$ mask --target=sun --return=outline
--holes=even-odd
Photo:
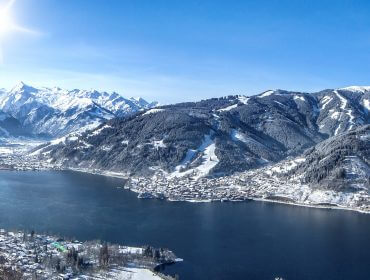
[[[13,29],[13,23],[10,15],[8,10],[4,9],[6,10],[0,10],[0,36],[3,35],[7,33]]]
[[[11,16],[11,11],[10,11],[16,0],[9,0],[9,2],[4,6],[0,7],[0,38],[4,36],[5,34],[13,32],[17,32],[29,34],[34,35],[39,35],[40,33],[38,32],[22,26],[17,25],[13,20]]]

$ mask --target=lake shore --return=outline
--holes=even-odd
[[[283,184],[286,182],[279,182],[279,178],[264,178],[268,172],[268,167],[267,167],[259,173],[259,170],[247,172],[249,178],[254,177],[258,179],[251,182],[255,185],[252,190],[244,191],[248,185],[239,186],[239,182],[238,175],[207,179],[201,178],[196,182],[183,177],[179,178],[178,182],[168,174],[164,173],[160,176],[156,175],[151,178],[142,178],[138,177],[137,180],[143,180],[143,187],[130,186],[125,188],[137,193],[139,198],[154,198],[165,199],[169,201],[206,202],[210,202],[217,201],[221,202],[232,201],[236,202],[240,201],[251,200],[271,202],[290,205],[315,208],[355,211],[361,213],[370,214],[370,207],[364,208],[339,205],[329,200],[315,203],[304,203],[297,201],[294,197],[289,199],[294,201],[285,201],[278,199],[268,199],[271,192],[279,191],[279,184]],[[25,156],[23,151],[18,154],[14,152],[2,156],[6,164],[0,165],[0,170],[38,171],[53,170],[65,170],[85,173],[123,179],[131,181],[132,177],[127,173],[104,170],[84,168],[67,168],[46,162],[39,162],[35,157]],[[178,191],[178,185],[187,187],[188,194],[184,194]],[[298,181],[290,185],[300,193],[300,187]],[[288,185],[283,188],[283,192],[290,192]],[[365,200],[369,200],[369,195],[366,193]],[[259,192],[262,185],[265,192]],[[269,180],[274,185],[273,187],[268,184]],[[167,190],[165,186],[169,186],[172,190]],[[170,182],[166,181],[169,175]],[[286,199],[286,195],[281,197]],[[246,174],[240,174],[242,177]],[[305,186],[306,190],[310,188]],[[189,188],[186,184],[191,185]],[[217,184],[216,188],[212,187]],[[216,192],[216,194],[211,193]]]
[[[335,205],[323,205],[315,204],[301,203],[294,201],[289,201],[284,198],[286,197],[280,197],[276,196],[276,199],[262,198],[261,196],[260,198],[252,196],[250,196],[243,199],[222,199],[224,198],[216,199],[205,199],[187,198],[183,199],[165,198],[159,198],[161,199],[165,199],[170,202],[183,202],[198,203],[221,202],[242,202],[250,200],[257,201],[282,204],[294,206],[322,209],[340,210],[353,211],[364,214],[370,214],[370,210],[366,210]],[[70,168],[65,170],[80,172],[97,175],[112,177],[116,178],[129,179],[129,175],[123,173],[106,171],[92,170],[80,168]],[[138,190],[130,188],[126,188],[138,194],[138,197],[142,192]],[[155,196],[151,196],[149,197],[144,197],[144,199],[159,199]],[[138,198],[143,198],[142,196]]]
[[[130,247],[113,244],[102,243],[95,241],[80,242],[76,240],[66,240],[60,237],[40,234],[33,232],[13,232],[0,229],[0,276],[18,275],[22,279],[28,279],[36,277],[38,279],[76,279],[74,278],[105,279],[156,280],[170,280],[174,278],[154,272],[156,267],[176,262],[178,259],[171,251],[162,249],[157,249],[150,247]]]

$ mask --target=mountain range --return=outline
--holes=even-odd
[[[143,198],[153,197],[174,200],[193,200],[197,201],[263,199],[308,205],[319,205],[344,207],[369,212],[370,205],[370,87],[355,86],[336,89],[328,89],[312,93],[281,90],[269,90],[254,96],[233,95],[217,98],[160,106],[157,102],[149,103],[142,99],[126,99],[115,93],[80,90],[65,90],[58,88],[36,88],[21,83],[9,91],[0,91],[0,140],[5,144],[0,148],[2,168],[23,170],[38,169],[67,169],[127,177],[127,187],[136,192]]]
[[[304,170],[306,182],[318,182],[317,178],[325,176],[316,174],[327,168],[327,174],[337,172],[344,160],[361,162],[362,170],[368,170],[369,166],[368,158],[369,146],[368,136],[370,119],[370,87],[350,87],[339,89],[330,89],[312,93],[297,92],[281,90],[270,90],[255,96],[230,96],[199,101],[162,106],[138,112],[124,118],[114,118],[92,130],[87,131],[76,137],[64,138],[60,141],[50,143],[38,151],[40,158],[66,168],[81,168],[107,170],[141,176],[151,176],[160,170],[172,176],[197,178],[228,175],[275,164],[281,161],[305,155],[309,160],[298,170]],[[357,131],[362,131],[361,138],[355,150],[349,148]],[[333,166],[332,160],[318,164],[315,159],[335,156],[336,160]],[[368,171],[361,171],[364,175],[360,181],[367,184]],[[309,161],[311,166],[306,166]]]
[[[9,117],[7,124],[0,122],[0,128],[3,134],[16,136],[21,134],[52,138],[63,136],[72,132],[81,131],[94,128],[103,122],[113,118],[126,116],[142,110],[151,108],[158,105],[156,102],[150,103],[141,98],[133,98],[127,99],[116,93],[99,92],[95,90],[67,90],[56,87],[52,88],[48,88],[44,87],[40,88],[33,87],[20,82],[9,91],[4,90],[0,90],[0,113],[5,114],[13,118],[11,126]]]

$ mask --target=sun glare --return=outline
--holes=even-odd
[[[8,32],[12,29],[13,25],[11,18],[8,11],[6,10],[0,10],[0,35],[2,35]]]

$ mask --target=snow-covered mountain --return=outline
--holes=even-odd
[[[337,135],[358,126],[369,123],[370,115],[370,87],[363,87],[354,86],[335,90],[326,90],[317,94],[319,112],[320,112],[317,122],[319,126],[320,132],[326,133],[330,135]]]
[[[0,91],[0,110],[16,118],[24,127],[28,127],[33,134],[38,135],[44,135],[50,137],[59,137],[75,131],[82,131],[95,128],[104,121],[117,117],[123,117],[135,113],[139,111],[157,106],[156,102],[150,103],[140,98],[136,98],[127,99],[116,93],[99,92],[94,90],[67,90],[59,88],[35,88],[21,82],[9,91]]]
[[[261,199],[318,206],[336,206],[370,212],[370,107],[370,87],[349,87],[340,89],[329,89],[314,93],[295,92],[280,90],[270,90],[255,96],[230,96],[157,107],[122,118],[110,119],[94,129],[79,133],[69,134],[32,149],[23,157],[8,157],[7,166],[22,169],[27,161],[27,168],[58,168],[128,176],[127,186],[144,198],[167,198],[171,200],[195,200],[199,201]],[[99,99],[89,95],[87,99]],[[134,100],[146,106],[140,99]]]
[[[158,107],[122,120],[114,119],[81,136],[43,148],[40,154],[45,154],[51,161],[69,167],[78,167],[130,172],[134,174],[152,174],[159,170],[163,170],[175,176],[187,176],[192,173],[196,178],[212,175],[232,174],[278,162],[289,157],[299,156],[307,149],[331,137],[335,137],[370,123],[369,105],[370,93],[366,87],[352,87],[343,89],[329,90],[313,93],[294,92],[281,90],[271,90],[255,96],[232,96]]]

